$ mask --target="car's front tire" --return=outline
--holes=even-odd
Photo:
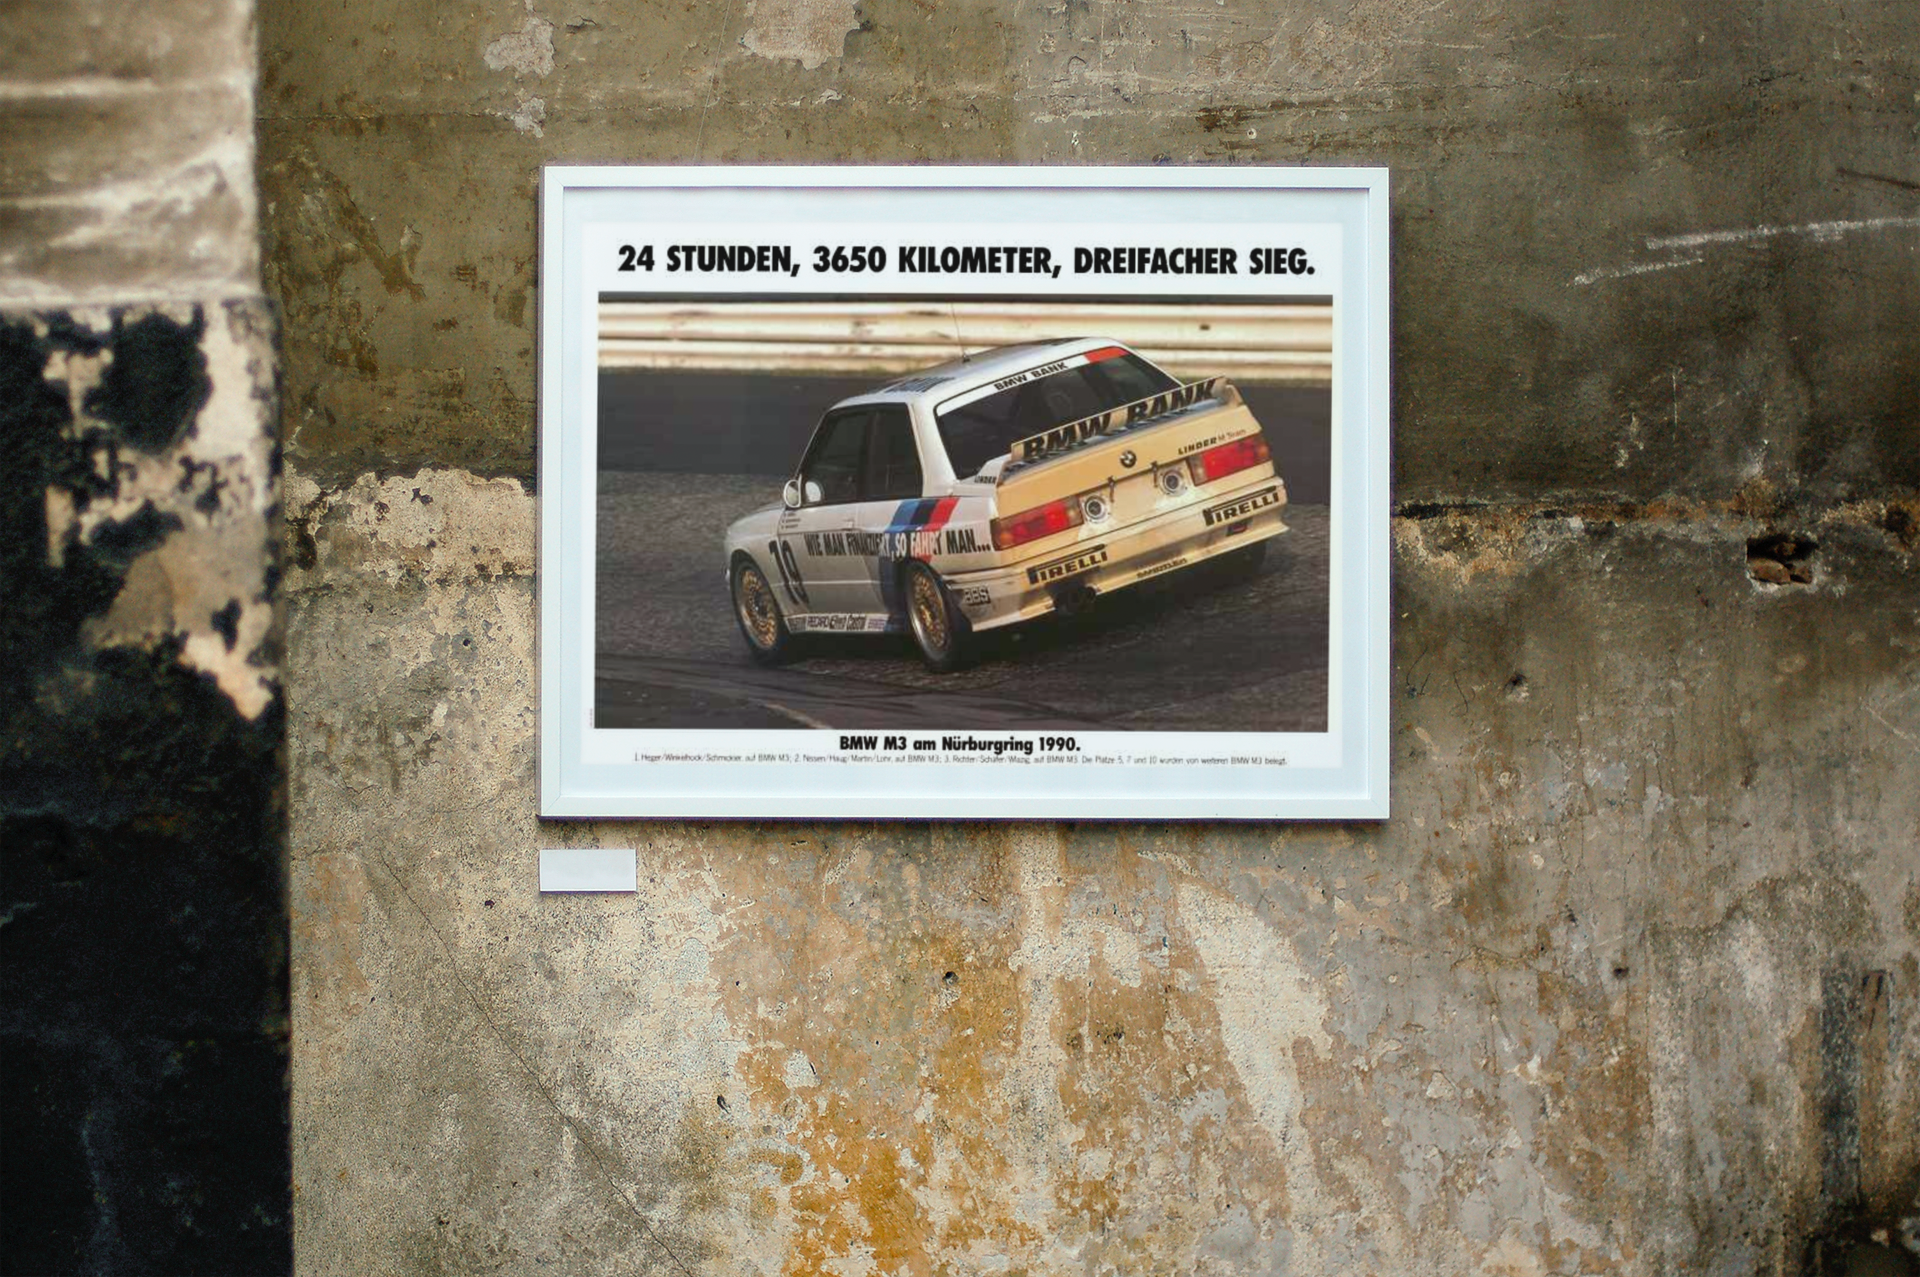
[[[962,667],[965,655],[965,624],[947,589],[934,570],[924,563],[915,561],[907,564],[902,571],[902,589],[908,630],[926,667],[936,672],[949,672]]]
[[[734,614],[752,659],[763,665],[776,665],[792,659],[796,642],[788,627],[776,597],[764,574],[750,558],[743,556],[735,561],[730,577]]]

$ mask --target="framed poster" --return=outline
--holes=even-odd
[[[1385,818],[1388,799],[1388,220],[1385,170],[1293,168],[641,168],[552,166],[543,173],[540,384],[541,814],[556,817]]]

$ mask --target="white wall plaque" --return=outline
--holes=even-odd
[[[566,849],[542,849],[539,854],[540,891],[544,892],[635,892],[637,888],[637,857],[634,848],[570,848]]]

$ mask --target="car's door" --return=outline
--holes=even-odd
[[[927,558],[925,537],[938,526],[934,516],[941,503],[924,499],[924,472],[907,406],[885,404],[874,407],[861,474],[860,500],[853,510],[854,536],[874,551],[866,560],[867,573],[854,608],[879,616],[893,616],[901,613],[897,598],[898,564],[909,557]]]
[[[861,489],[861,477],[872,410],[858,406],[829,413],[817,429],[798,470],[803,505],[781,517],[776,536],[767,549],[777,573],[782,598],[791,613],[844,613],[864,610],[869,578],[860,546],[851,534]]]

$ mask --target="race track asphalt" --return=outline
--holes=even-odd
[[[1274,540],[1259,571],[1238,581],[1177,575],[1108,597],[1071,622],[1048,620],[981,638],[971,667],[945,676],[925,670],[904,637],[810,637],[800,660],[770,671],[750,662],[729,605],[722,552],[723,531],[732,520],[777,499],[777,484],[763,476],[605,472],[600,477],[596,577],[596,726],[611,728],[949,729],[1235,731],[1322,731],[1326,727],[1328,644],[1328,511],[1324,505],[1289,505],[1289,531]]]

